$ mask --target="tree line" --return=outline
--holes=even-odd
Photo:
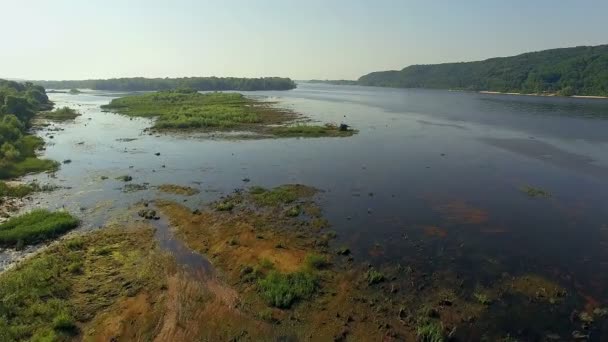
[[[573,95],[608,96],[608,45],[554,49],[527,53],[511,57],[495,58],[474,62],[450,63],[431,65],[413,65],[398,71],[373,72],[363,76],[357,81],[358,85],[409,88],[424,88],[497,91],[541,94],[548,93],[568,96]]]
[[[113,91],[151,91],[168,90],[182,88],[191,88],[200,91],[218,91],[229,90],[244,91],[267,90],[288,90],[296,88],[296,83],[288,78],[275,77],[253,78],[211,77],[162,78],[149,78],[138,77],[134,78],[95,79],[85,80],[47,81],[33,81],[35,84],[43,86],[48,89],[76,89],[74,88]]]
[[[0,79],[0,179],[23,174],[32,171],[47,169],[53,166],[53,162],[36,159],[35,150],[43,144],[42,139],[27,133],[32,118],[40,111],[52,109],[53,104],[49,100],[43,87],[30,82],[22,83]]]

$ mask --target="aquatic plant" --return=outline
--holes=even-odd
[[[296,217],[300,215],[301,210],[299,206],[295,206],[286,210],[285,215],[289,217]]]
[[[490,305],[492,302],[492,301],[488,296],[487,294],[480,292],[475,292],[474,291],[473,296],[480,304],[486,305]]]
[[[66,212],[52,212],[39,209],[10,219],[6,222],[0,225],[0,245],[16,245],[20,241],[25,244],[31,244],[50,239],[76,227],[79,223],[78,219]]]
[[[234,201],[221,201],[214,204],[214,208],[218,211],[231,211],[235,206],[236,205],[232,202]]]
[[[253,199],[256,204],[267,206],[277,206],[291,203],[302,197],[309,197],[315,194],[317,190],[311,187],[297,184],[291,184],[287,185],[283,185],[269,190],[259,187],[252,187],[249,192],[252,196]]]
[[[172,184],[163,184],[159,186],[158,185],[157,189],[162,192],[179,195],[187,196],[191,196],[199,193],[200,191],[197,189],[191,187]]]
[[[320,254],[312,253],[307,254],[305,260],[305,265],[310,269],[321,269],[327,267],[329,264],[328,258]]]
[[[341,130],[339,126],[331,124],[324,125],[304,125],[284,126],[280,126],[271,128],[270,132],[277,137],[305,137],[309,138],[320,137],[344,137],[351,136],[358,132],[357,130],[349,129]]]
[[[522,192],[531,197],[551,197],[551,195],[549,192],[542,189],[529,186],[523,186],[521,189]]]
[[[365,278],[370,286],[371,285],[379,283],[385,280],[385,278],[384,274],[376,270],[372,267],[366,272],[365,277]]]
[[[271,305],[280,308],[289,308],[295,302],[301,299],[306,299],[313,295],[317,287],[317,278],[311,273],[302,271],[298,272],[285,274],[272,269],[264,278],[258,280],[258,286],[261,296]]]
[[[81,115],[78,111],[68,107],[63,107],[52,111],[42,112],[38,115],[45,119],[59,121],[63,121],[72,120]]]
[[[424,320],[417,326],[416,331],[417,337],[420,342],[442,342],[445,340],[443,331],[443,327],[441,323],[438,323],[434,321],[428,320]]]

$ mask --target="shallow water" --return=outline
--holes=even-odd
[[[361,132],[350,138],[274,139],[238,141],[166,135],[151,136],[142,132],[152,121],[100,112],[99,106],[109,102],[113,94],[93,92],[78,95],[50,94],[58,106],[68,105],[84,113],[72,123],[53,125],[65,129],[58,133],[44,129],[40,133],[48,143],[43,157],[59,160],[72,159],[52,178],[46,174],[27,177],[67,188],[36,196],[34,205],[53,208],[64,207],[83,218],[85,228],[103,225],[110,212],[143,199],[172,198],[194,208],[249,184],[269,187],[287,183],[303,183],[324,190],[321,204],[339,238],[335,245],[349,245],[356,260],[374,264],[401,263],[429,271],[449,269],[460,274],[472,286],[490,283],[505,272],[513,275],[539,273],[562,284],[568,291],[608,304],[608,100],[597,100],[496,95],[440,91],[301,84],[296,90],[281,92],[254,92],[247,95],[269,99],[321,122],[346,122]],[[169,182],[201,189],[201,194],[190,197],[159,194],[153,186]],[[131,174],[134,183],[149,183],[149,190],[124,193],[118,175]],[[550,191],[550,198],[530,198],[520,190],[527,185]]]

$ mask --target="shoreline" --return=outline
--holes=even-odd
[[[549,97],[571,98],[584,99],[608,99],[608,96],[599,96],[577,95],[567,96],[559,95],[555,93],[550,93],[544,94],[534,93],[528,94],[524,93],[510,92],[486,91],[476,91],[480,94],[501,95],[505,95],[526,96]]]

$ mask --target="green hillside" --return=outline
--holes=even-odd
[[[483,61],[429,65],[413,65],[398,71],[390,71],[374,72],[363,76],[357,81],[360,85],[389,87],[476,90],[483,90],[505,92],[538,93],[553,93],[566,96],[571,95],[608,96],[608,45],[553,49],[528,53],[510,57],[494,58]]]

